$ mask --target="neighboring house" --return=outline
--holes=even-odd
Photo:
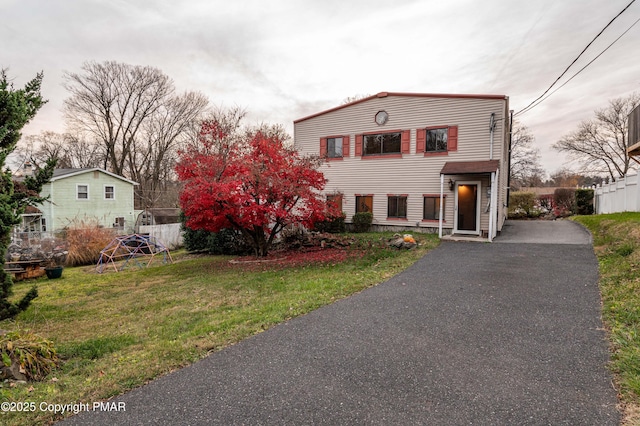
[[[23,216],[22,232],[54,232],[79,222],[92,223],[96,222],[103,227],[113,227],[121,229],[125,233],[132,232],[135,225],[136,215],[134,208],[134,187],[137,183],[100,168],[88,168],[86,169],[56,169],[49,183],[44,184],[41,195],[50,198],[36,208],[29,208]]]
[[[509,119],[508,97],[500,95],[469,95],[390,93],[384,92],[294,121],[294,136],[296,147],[304,154],[318,154],[328,159],[321,169],[328,181],[324,194],[340,202],[348,223],[356,212],[369,211],[373,213],[374,225],[379,228],[433,232],[479,236],[492,240],[501,229],[507,214],[508,140]]]

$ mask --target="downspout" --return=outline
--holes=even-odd
[[[444,175],[442,174],[439,176],[441,177],[440,182],[440,198],[439,219],[439,238],[442,238],[443,234],[443,202],[444,180]]]
[[[495,113],[491,113],[490,120],[490,160],[493,160],[493,152],[494,136],[494,132],[496,124],[495,119]]]

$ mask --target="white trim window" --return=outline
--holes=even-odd
[[[76,199],[79,200],[88,200],[89,198],[89,185],[85,184],[77,184],[76,187]]]
[[[105,185],[104,188],[104,199],[107,200],[115,200],[115,186],[111,185]]]

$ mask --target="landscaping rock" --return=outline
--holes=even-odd
[[[12,359],[11,362],[11,366],[8,367],[4,365],[0,369],[0,380],[4,380],[6,379],[16,381],[27,381],[27,378],[22,369],[20,365],[17,361]]]
[[[416,248],[417,244],[414,238],[410,234],[406,234],[403,236],[399,234],[394,234],[392,238],[386,243],[391,247],[399,249],[409,249]]]

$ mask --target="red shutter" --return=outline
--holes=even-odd
[[[403,154],[406,153],[410,153],[410,130],[404,130],[406,131],[402,131],[401,138],[401,151]]]
[[[355,141],[355,156],[362,156],[363,144],[363,135],[356,135]]]
[[[322,157],[326,157],[327,153],[327,138],[321,138],[320,141],[320,156]]]
[[[447,150],[450,151],[457,151],[458,147],[458,126],[450,126],[448,129],[448,133]]]
[[[343,157],[349,157],[350,153],[350,139],[349,135],[345,135],[344,137],[343,135]]]
[[[424,153],[426,148],[426,129],[417,129],[416,134],[416,153]]]

